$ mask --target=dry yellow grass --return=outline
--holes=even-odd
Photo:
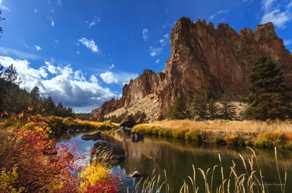
[[[97,127],[103,126],[107,126],[118,127],[118,124],[108,121],[104,122],[94,121],[90,121],[77,119],[76,122],[82,125],[87,125],[85,124]]]
[[[276,121],[272,122],[254,121],[231,121],[221,120],[203,121],[183,120],[165,120],[161,121],[157,121],[150,123],[137,125],[137,127],[142,126],[150,127],[152,126],[171,129],[185,129],[205,131],[216,132],[241,133],[252,133],[271,132],[278,131],[292,133],[292,123],[289,121]]]
[[[224,143],[239,144],[252,145],[275,146],[279,144],[284,145],[291,147],[292,145],[292,122],[288,121],[275,121],[271,122],[255,121],[231,121],[221,120],[203,121],[181,120],[165,120],[161,121],[157,121],[150,123],[136,125],[134,128],[134,132],[141,132],[146,134],[155,135],[166,137],[177,138],[189,140],[201,138],[203,142],[212,143]]]

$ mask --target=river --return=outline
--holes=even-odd
[[[166,172],[168,182],[170,186],[171,192],[177,192],[184,181],[189,176],[193,174],[192,169],[192,165],[194,165],[205,170],[215,164],[219,164],[219,154],[221,155],[223,162],[223,167],[227,170],[232,164],[233,159],[238,165],[242,165],[238,154],[242,154],[244,157],[250,155],[250,150],[246,148],[239,148],[239,149],[227,147],[205,146],[198,146],[194,144],[185,143],[180,141],[160,139],[156,138],[145,138],[144,140],[134,144],[130,139],[121,137],[118,139],[122,142],[127,154],[127,158],[125,162],[113,168],[114,172],[129,174],[135,171],[139,171],[144,176],[151,176],[154,170],[157,173],[162,175]],[[264,180],[268,185],[270,193],[279,193],[279,187],[277,184],[279,181],[277,173],[273,150],[255,150],[257,155],[257,165],[263,171]],[[82,133],[74,136],[63,138],[59,141],[59,144],[66,144],[76,148],[76,151],[86,157],[85,164],[87,164],[90,157],[90,153],[95,141],[85,141],[81,139]],[[278,151],[278,157],[281,170],[287,171],[288,182],[287,185],[287,193],[292,193],[292,180],[292,152],[286,151]],[[199,184],[203,185],[202,181],[199,179]],[[215,178],[220,179],[219,173]]]

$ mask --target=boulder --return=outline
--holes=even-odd
[[[122,146],[117,142],[112,142],[104,140],[98,140],[94,145],[92,152],[92,159],[101,162],[112,165],[115,165],[120,163],[124,161],[125,159],[125,152]]]

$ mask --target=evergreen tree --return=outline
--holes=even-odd
[[[168,114],[167,112],[167,117],[170,119],[183,119],[188,118],[188,114],[187,110],[186,105],[182,97],[178,96],[174,104],[169,109]]]
[[[56,111],[56,106],[52,98],[53,97],[48,96],[50,97],[44,99],[44,113],[48,115],[55,115]]]
[[[259,59],[257,63],[253,66],[250,78],[251,87],[250,88],[250,93],[248,99],[249,106],[245,113],[246,117],[250,119],[257,119],[261,120],[274,119],[285,119],[289,117],[290,113],[290,102],[286,92],[290,90],[286,85],[284,76],[279,67],[275,65],[270,58],[262,57],[264,58]]]
[[[221,111],[220,115],[221,113],[221,118],[227,120],[233,120],[235,118],[236,114],[236,107],[230,102],[224,100],[222,103]]]
[[[201,120],[207,119],[208,114],[207,109],[207,100],[205,96],[203,95],[198,95],[194,97],[190,105],[189,110],[188,108],[191,118],[198,119],[203,119]]]
[[[214,99],[209,99],[208,103],[207,104],[208,119],[216,119],[220,116],[218,116],[219,109],[218,105]]]

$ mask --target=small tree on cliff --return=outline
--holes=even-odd
[[[287,95],[288,88],[285,82],[285,79],[280,69],[274,64],[270,58],[262,57],[264,58],[259,59],[257,63],[253,66],[250,78],[251,85],[250,92],[248,99],[249,106],[245,113],[246,117],[250,119],[257,119],[261,120],[274,119],[287,119],[290,115],[290,110],[289,99]]]
[[[174,104],[170,107],[168,111],[167,116],[170,119],[183,119],[188,118],[188,114],[187,110],[186,105],[182,97],[178,96]]]

